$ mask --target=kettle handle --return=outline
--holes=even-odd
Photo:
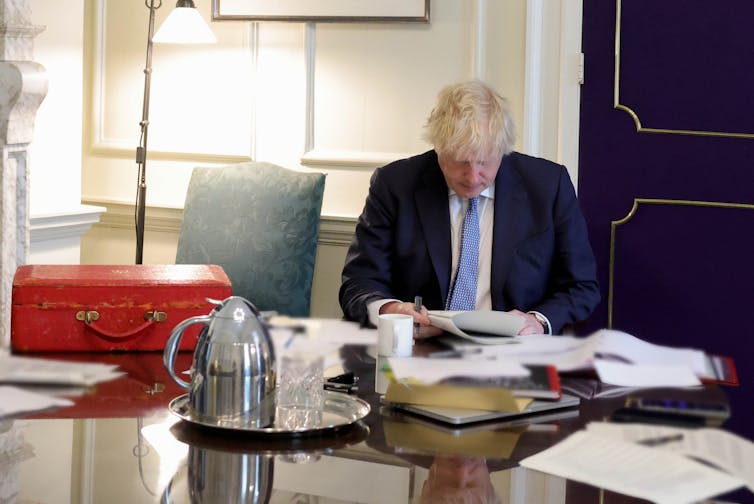
[[[212,318],[208,315],[202,315],[189,318],[181,322],[174,327],[167,341],[163,354],[163,362],[169,373],[171,378],[180,386],[186,390],[190,390],[190,384],[176,375],[174,368],[175,357],[179,347],[180,340],[184,332],[189,326],[200,323],[206,326]]]

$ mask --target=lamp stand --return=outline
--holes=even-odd
[[[145,5],[150,9],[148,32],[146,63],[144,71],[144,84],[142,118],[140,125],[141,130],[139,144],[136,150],[136,162],[138,166],[138,174],[135,217],[136,241],[136,251],[135,264],[142,264],[144,239],[146,202],[146,176],[147,144],[149,120],[149,106],[152,68],[152,59],[155,11],[162,5],[162,0],[145,0]]]

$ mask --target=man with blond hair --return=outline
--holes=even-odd
[[[595,263],[584,220],[569,175],[562,165],[513,151],[515,129],[507,101],[482,81],[469,81],[443,88],[426,123],[424,138],[434,147],[430,151],[377,168],[371,179],[369,192],[345,261],[339,297],[345,317],[366,324],[375,324],[379,313],[410,313],[422,328],[420,336],[437,335],[427,316],[427,309],[512,311],[524,317],[525,323],[519,334],[560,334],[569,326],[590,316],[600,299]],[[415,311],[415,295],[423,299],[422,311]]]

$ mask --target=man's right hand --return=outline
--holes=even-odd
[[[414,303],[408,302],[391,301],[381,306],[379,312],[381,314],[393,313],[411,315],[416,323],[420,325],[418,333],[418,339],[422,339],[435,336],[441,334],[442,330],[431,325],[431,322],[428,316],[426,307],[422,307],[420,312],[416,312]]]

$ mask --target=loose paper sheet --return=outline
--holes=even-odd
[[[290,334],[290,328],[299,326],[304,328],[309,337],[319,340],[324,345],[339,346],[347,344],[362,345],[375,345],[377,341],[377,329],[362,327],[358,323],[339,319],[313,318],[296,318],[280,316],[275,316],[268,321],[272,326],[270,331],[273,338],[278,336],[283,337]]]
[[[362,328],[358,323],[334,319],[307,319],[276,316],[270,319],[270,334],[277,357],[288,351],[299,351],[309,353],[317,353],[325,357],[324,367],[328,376],[330,370],[341,366],[342,362],[339,351],[342,346],[346,344],[375,345],[377,341],[377,329]],[[295,328],[304,329],[300,332],[295,332]]]
[[[754,491],[754,443],[732,433],[716,428],[708,428],[688,429],[658,425],[635,423],[620,423],[592,422],[587,425],[588,431],[622,440],[633,442],[650,439],[665,438],[681,434],[681,439],[656,446],[656,448],[694,457],[713,464],[745,481],[748,488]]]
[[[469,353],[470,358],[481,360],[485,359],[504,358],[511,359],[523,364],[551,364],[556,366],[559,371],[568,371],[592,368],[592,360],[599,340],[591,337],[581,338],[565,336],[529,335],[515,337],[516,345],[479,345],[469,341],[452,338],[443,338],[442,341],[462,353]]]
[[[679,504],[695,502],[734,490],[744,484],[743,480],[677,454],[586,431],[578,431],[554,446],[521,461],[520,465],[527,468],[582,482],[598,487],[664,504]]]
[[[684,348],[673,348],[649,343],[627,333],[613,330],[601,330],[594,334],[600,338],[597,352],[619,356],[635,364],[678,365],[685,365],[689,367],[698,375],[704,375],[706,371],[706,364],[705,353],[700,350]]]
[[[626,387],[641,387],[645,388],[658,387],[682,387],[701,386],[700,381],[688,366],[680,365],[630,364],[599,359],[595,359],[594,363],[598,376],[603,383]]]

